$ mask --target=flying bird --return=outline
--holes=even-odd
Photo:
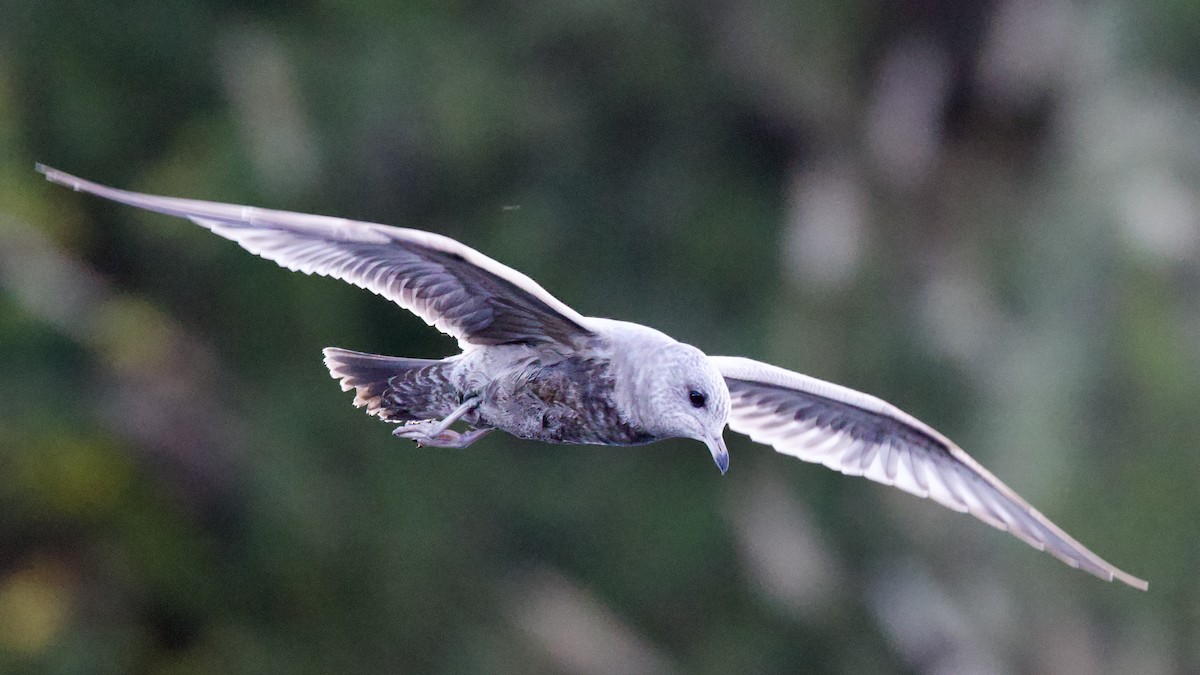
[[[1104,561],[1059,528],[942,434],[885,401],[860,392],[748,358],[712,356],[641,324],[581,315],[548,293],[530,278],[450,238],[433,233],[330,217],[138,193],[103,186],[39,164],[36,168],[52,182],[124,204],[187,219],[291,270],[339,278],[389,299],[457,340],[462,353],[436,360],[376,355],[330,347],[324,350],[325,365],[346,391],[355,391],[354,404],[397,426],[393,434],[425,446],[465,448],[496,429],[524,439],[573,444],[640,445],[670,438],[690,438],[704,443],[722,474],[729,468],[729,454],[722,436],[725,426],[785,454],[895,487],[975,517],[1104,580],[1116,580],[1145,591],[1149,584]]]

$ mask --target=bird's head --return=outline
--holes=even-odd
[[[690,438],[706,443],[722,475],[728,470],[729,456],[723,438],[723,432],[730,410],[730,395],[724,378],[703,352],[689,345],[675,343],[656,351],[644,371],[648,392],[649,408],[643,416],[643,421],[654,420],[650,425],[655,434],[665,438],[674,437]]]

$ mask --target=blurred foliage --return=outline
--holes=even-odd
[[[0,673],[486,672],[1200,672],[1200,486],[1200,271],[1200,13],[1195,2],[783,2],[272,2],[0,0],[0,595]],[[444,233],[524,271],[580,312],[646,322],[713,353],[741,353],[879,394],[944,431],[1087,546],[1152,584],[1148,595],[1098,582],[975,522],[899,493],[798,462],[732,437],[733,471],[722,479],[697,443],[672,442],[639,449],[552,447],[493,436],[466,451],[415,450],[351,407],[318,359],[324,345],[433,358],[455,345],[403,311],[343,283],[288,273],[188,224],[83,197],[41,182],[35,160],[126,189],[361,218]]]

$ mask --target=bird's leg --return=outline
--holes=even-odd
[[[491,431],[491,428],[481,428],[462,434],[449,429],[450,426],[477,407],[479,403],[478,397],[470,397],[442,420],[428,420],[409,423],[396,429],[392,434],[398,437],[413,440],[420,446],[449,447],[461,448],[466,447]]]

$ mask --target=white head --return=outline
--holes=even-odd
[[[652,433],[663,438],[680,437],[702,441],[707,445],[719,469],[724,474],[728,468],[729,457],[723,438],[723,433],[730,409],[730,395],[724,379],[705,354],[692,346],[680,343],[674,343],[655,350],[643,367],[639,379],[642,385],[642,421]]]

